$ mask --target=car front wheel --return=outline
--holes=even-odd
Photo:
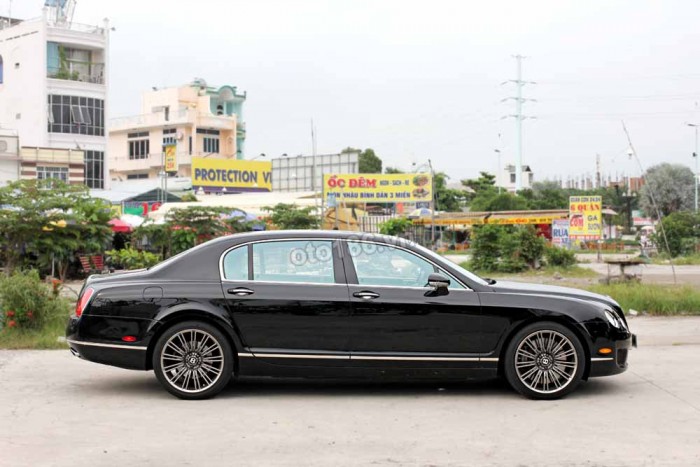
[[[189,321],[177,324],[166,330],[157,342],[153,355],[153,368],[160,383],[172,394],[182,399],[205,399],[218,394],[230,381],[233,371],[233,354],[231,346],[225,337],[217,328],[202,322]]]
[[[532,399],[556,399],[564,396],[574,390],[581,381],[585,365],[585,355],[582,345],[576,335],[565,326],[552,322],[542,322],[529,325],[518,332],[511,341],[506,351],[504,368],[507,381],[516,391]]]

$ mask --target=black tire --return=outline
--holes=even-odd
[[[516,333],[506,349],[504,365],[504,371],[507,381],[517,392],[531,399],[550,400],[561,398],[573,391],[581,382],[586,363],[584,349],[578,337],[568,327],[554,322],[543,321],[528,325]]]
[[[182,399],[193,400],[206,399],[214,396],[226,387],[230,381],[234,371],[234,355],[230,344],[224,335],[215,327],[206,323],[195,321],[186,321],[175,325],[165,331],[157,341],[153,354],[153,368],[158,380],[168,392]]]

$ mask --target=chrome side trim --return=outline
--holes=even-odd
[[[280,358],[303,359],[327,359],[346,360],[350,360],[350,355],[338,355],[316,354],[297,354],[275,353],[257,353],[252,355],[256,357],[267,358]]]
[[[239,357],[248,358],[254,357],[261,358],[307,359],[353,360],[395,361],[435,361],[437,362],[442,361],[447,362],[451,361],[466,362],[499,362],[498,358],[465,357],[425,355],[426,356],[417,355],[413,356],[401,355],[358,355],[350,354],[346,355],[336,354],[319,354],[297,353],[263,352],[244,352],[238,354]]]
[[[612,357],[598,357],[594,358],[591,358],[590,361],[593,362],[614,361],[613,360],[615,359]]]
[[[357,355],[351,355],[350,360],[371,360],[394,361],[452,361],[475,362],[481,360],[477,357],[432,357],[428,356],[422,357],[418,356],[414,357],[400,356],[379,356]]]
[[[70,344],[99,347],[110,348],[126,349],[133,350],[139,350],[143,351],[147,350],[147,346],[135,346],[114,344],[96,343],[93,342],[79,341],[67,339],[66,341]]]

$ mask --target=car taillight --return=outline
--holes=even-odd
[[[87,306],[94,292],[93,288],[87,288],[81,296],[80,296],[76,305],[75,313],[76,317],[80,317]]]

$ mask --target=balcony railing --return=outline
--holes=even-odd
[[[47,74],[48,78],[83,82],[98,84],[104,84],[105,80],[105,65],[101,63],[75,62],[69,62],[63,67],[47,67]]]

